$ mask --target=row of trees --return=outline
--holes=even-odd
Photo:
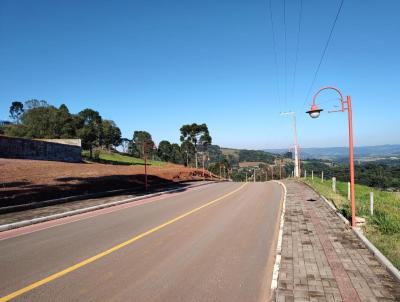
[[[18,101],[12,102],[9,112],[14,124],[3,126],[0,131],[6,135],[30,138],[81,138],[83,150],[88,150],[91,158],[93,154],[93,149],[98,148],[117,151],[117,150],[134,157],[143,158],[145,154],[150,158],[180,164],[198,167],[203,165],[217,175],[222,170],[231,173],[233,168],[238,166],[239,161],[257,161],[269,163],[273,162],[274,156],[262,151],[240,150],[238,157],[231,154],[225,156],[218,145],[212,145],[212,139],[207,125],[194,123],[183,125],[180,129],[180,144],[163,140],[156,146],[150,133],[146,131],[134,131],[131,139],[121,137],[121,131],[113,121],[102,118],[98,111],[87,108],[76,114],[70,113],[66,105],[62,105],[58,108],[49,104],[45,101],[33,99],[23,103]]]
[[[161,140],[157,149],[150,133],[146,131],[135,131],[131,140],[127,139],[122,139],[122,151],[136,157],[144,158],[144,152],[148,157],[160,159],[160,160],[174,163],[198,166],[199,152],[203,158],[205,156],[209,161],[211,153],[213,157],[219,157],[218,151],[222,154],[218,146],[211,146],[212,140],[206,124],[197,124],[195,123],[191,124],[183,125],[180,129],[181,136],[180,137],[181,144],[171,143],[166,140]]]
[[[223,157],[219,147],[211,145],[212,139],[206,124],[191,124],[183,125],[180,129],[180,144],[172,143],[166,140],[161,140],[157,149],[150,133],[146,131],[134,131],[132,139],[121,138],[121,131],[113,121],[102,118],[99,112],[88,108],[76,114],[70,113],[66,105],[62,105],[58,108],[49,104],[45,101],[33,99],[25,102],[13,101],[9,111],[13,124],[4,126],[0,129],[0,133],[12,136],[30,138],[81,138],[83,150],[88,150],[92,158],[94,148],[119,150],[134,157],[143,158],[145,154],[152,158],[174,163],[198,166],[199,152],[202,157],[206,156],[207,160],[220,161]]]
[[[355,163],[355,181],[356,183],[388,190],[400,190],[400,162],[389,164],[377,162],[366,162],[364,163]],[[314,170],[314,176],[320,177],[322,170],[324,173],[324,177],[328,179],[335,176],[338,180],[347,182],[349,179],[349,169],[348,164],[336,164],[332,163],[328,164],[324,161],[312,159],[302,165],[302,171],[307,170],[307,174]]]
[[[3,134],[11,136],[30,138],[80,138],[82,141],[82,147],[90,152],[91,158],[93,148],[98,147],[111,150],[122,143],[121,132],[114,121],[101,118],[99,112],[88,108],[83,110],[76,114],[71,114],[67,106],[63,104],[58,108],[47,103],[46,101],[33,99],[24,103],[16,101],[12,103],[9,111],[10,117],[14,122],[14,124],[3,126],[0,130]]]

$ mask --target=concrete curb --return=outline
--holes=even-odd
[[[353,232],[364,244],[376,258],[395,279],[399,282],[400,282],[400,271],[381,253],[363,234],[360,228],[351,228]],[[350,223],[339,211],[338,213],[337,208],[334,208],[335,212],[342,220],[346,224],[350,227]],[[329,204],[332,204],[322,195],[320,195],[324,201],[325,201]]]
[[[287,191],[286,187],[282,182],[274,180],[275,183],[277,183],[283,187],[284,193],[283,199],[282,210],[280,220],[280,224],[276,252],[276,256],[273,270],[273,274],[271,282],[271,288],[273,291],[277,289],[278,283],[279,272],[281,259],[282,245],[283,232],[286,203]]]
[[[0,208],[0,214],[2,214],[22,211],[37,208],[44,207],[52,205],[65,203],[73,201],[102,197],[106,197],[118,193],[122,193],[131,191],[131,189],[121,189],[117,190],[114,190],[102,192],[92,193],[80,195],[76,195],[72,196],[53,199],[43,201],[33,202],[28,203],[19,205],[3,207]]]
[[[129,198],[122,200],[85,208],[69,211],[62,213],[41,217],[3,225],[0,225],[0,232],[18,228],[27,226],[39,223],[75,215],[93,211],[111,207],[140,200],[175,192],[184,191],[185,189],[203,186],[206,185],[212,184],[215,182],[211,182],[207,183],[203,183],[198,185],[194,185],[183,188],[172,189],[160,192]]]
[[[355,234],[366,246],[377,259],[386,269],[399,283],[400,281],[400,272],[383,254],[365,237],[359,229],[355,228],[352,229]]]
[[[318,193],[321,198],[332,208],[339,217],[345,224],[350,225],[350,222],[339,212],[338,211],[338,210],[331,201],[330,201],[324,196]]]
[[[400,272],[382,253],[363,235],[361,230],[357,228],[351,228],[353,232],[364,244],[368,249],[385,268],[399,283],[400,281]],[[345,218],[329,200],[322,195],[309,185],[303,182],[305,184],[309,187],[321,197],[335,212],[344,223],[350,226],[350,222]]]
[[[127,193],[132,191],[132,189],[118,189],[115,190],[100,192],[71,196],[48,200],[28,203],[19,205],[3,207],[0,208],[0,214],[16,212],[48,206],[65,203],[69,202],[95,198],[111,196],[118,193],[122,193],[126,192]]]

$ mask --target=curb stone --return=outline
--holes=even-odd
[[[281,255],[282,247],[283,231],[284,221],[286,205],[287,190],[285,185],[282,182],[274,180],[274,182],[278,184],[282,187],[284,192],[283,197],[282,209],[281,214],[279,227],[279,231],[277,244],[275,261],[273,269],[273,275],[271,281],[271,290],[274,291],[277,289],[278,285],[279,269],[280,269]],[[274,293],[272,293],[273,297]]]
[[[128,188],[129,189],[119,189],[107,191],[99,192],[70,196],[47,200],[43,201],[31,202],[24,204],[8,206],[4,207],[0,207],[0,214],[12,213],[13,212],[18,212],[26,210],[38,208],[54,205],[75,201],[96,198],[111,196],[118,193],[127,193],[133,190]]]
[[[129,198],[122,200],[104,204],[89,207],[75,210],[69,211],[62,213],[36,218],[8,224],[0,225],[0,232],[27,226],[39,223],[71,216],[102,209],[111,207],[132,202],[139,200],[146,199],[162,195],[169,193],[182,191],[186,189],[191,188],[198,187],[206,185],[213,184],[213,182],[209,183],[205,183],[197,185],[194,185],[183,188],[172,189],[160,192]]]

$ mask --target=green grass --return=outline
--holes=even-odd
[[[89,151],[84,150],[82,154],[84,158],[90,161],[94,161],[106,164],[121,165],[144,165],[144,160],[142,159],[116,153],[105,151],[100,151],[99,158],[99,160],[90,160],[89,157]],[[165,162],[159,161],[154,161],[148,160],[148,165],[159,167],[164,166],[168,163]],[[93,154],[95,153],[94,151]]]
[[[366,236],[396,267],[400,269],[400,195],[395,192],[388,192],[379,190],[362,185],[355,185],[356,205],[356,212],[357,216],[365,217],[367,223],[364,231]],[[337,181],[336,186],[336,194],[332,190],[332,180],[325,180],[322,184],[320,178],[314,177],[314,181],[310,177],[301,179],[310,185],[320,193],[333,202],[340,212],[350,219],[351,211],[350,203],[347,198],[347,183]],[[370,215],[369,209],[370,205],[370,191],[374,192],[374,215]]]

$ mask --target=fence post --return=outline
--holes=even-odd
[[[321,181],[323,184],[324,180],[324,173],[322,170],[321,175]]]
[[[370,192],[370,213],[371,217],[373,215],[374,207],[374,196],[373,192]]]
[[[304,178],[307,178],[307,170],[305,170],[304,173]]]
[[[311,176],[312,181],[314,177],[314,175],[313,171],[312,169]]]
[[[348,182],[347,185],[347,190],[348,192],[347,197],[350,202],[351,197],[350,193],[351,195],[350,191],[351,193],[350,188],[350,182]]]
[[[336,177],[332,177],[332,188],[333,192],[337,193],[336,192]]]

